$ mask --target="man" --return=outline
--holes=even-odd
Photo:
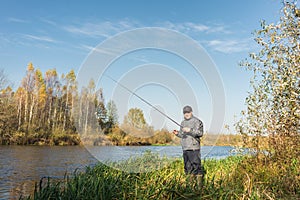
[[[200,139],[203,135],[203,125],[202,121],[195,117],[192,112],[192,108],[189,106],[185,106],[183,109],[184,119],[181,124],[182,127],[181,127],[179,131],[175,130],[173,132],[177,137],[181,138],[181,143],[183,151],[184,167],[184,169],[186,174],[197,175],[203,175],[203,171],[201,166],[200,149]]]

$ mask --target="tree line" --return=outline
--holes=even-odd
[[[7,83],[6,77],[2,69],[0,73],[0,87],[1,91],[0,96],[0,110],[1,114],[0,121],[0,144],[48,144],[52,145],[63,144],[79,144],[80,142],[77,132],[74,119],[75,113],[73,108],[76,103],[82,99],[86,99],[95,98],[95,104],[102,107],[103,101],[102,89],[95,91],[93,81],[91,81],[87,88],[83,88],[79,93],[78,91],[75,72],[72,70],[66,74],[59,75],[56,69],[49,69],[43,74],[40,69],[36,69],[31,62],[27,67],[26,73],[21,82],[20,86],[14,91]],[[87,114],[82,112],[75,115]],[[85,117],[88,121],[90,116]],[[80,125],[84,123],[80,121]]]
[[[111,144],[118,145],[136,145],[158,143],[168,143],[172,141],[172,134],[165,130],[155,131],[153,127],[147,124],[142,110],[137,108],[130,109],[124,119],[122,124],[119,124],[116,104],[112,101],[108,101],[106,105],[102,89],[97,89],[94,80],[90,80],[88,85],[79,89],[76,80],[76,75],[73,69],[66,74],[59,75],[56,69],[49,69],[43,74],[40,69],[34,67],[32,63],[28,63],[26,73],[17,89],[13,90],[9,83],[3,70],[0,71],[0,144],[45,145],[76,145],[80,144],[103,145]]]

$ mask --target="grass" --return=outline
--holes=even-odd
[[[295,189],[299,186],[299,182],[294,181],[294,185],[288,190],[278,190],[286,183],[280,183],[281,179],[276,176],[277,171],[273,168],[268,170],[267,167],[259,166],[257,170],[254,165],[249,165],[251,157],[241,156],[230,157],[220,160],[207,160],[203,162],[204,167],[206,171],[203,182],[195,181],[194,177],[186,176],[183,171],[183,163],[181,159],[169,160],[166,158],[162,158],[150,152],[146,152],[143,157],[133,158],[120,163],[111,163],[110,166],[100,163],[94,167],[87,167],[85,172],[75,172],[71,177],[66,176],[64,180],[59,180],[43,179],[36,186],[34,193],[26,199],[98,199],[102,200],[115,199],[296,199],[300,198],[300,193]],[[130,170],[137,165],[142,173],[129,173],[117,169]],[[298,174],[298,170],[293,168],[291,172],[290,178]],[[293,166],[297,168],[299,163],[294,163]],[[271,169],[276,171],[271,173]],[[158,166],[160,169],[156,170]]]

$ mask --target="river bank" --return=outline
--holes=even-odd
[[[93,167],[88,167],[85,172],[79,172],[74,174],[71,178],[67,177],[62,180],[41,180],[33,195],[26,198],[29,199],[126,199],[298,199],[300,195],[296,185],[283,186],[286,184],[282,178],[280,168],[275,168],[269,169],[270,165],[264,166],[255,166],[255,162],[255,158],[247,156],[233,156],[219,160],[212,159],[206,160],[203,164],[206,172],[203,181],[198,181],[192,177],[186,176],[183,172],[183,163],[182,159],[175,159],[167,166],[157,170],[147,171],[144,173],[128,173],[121,170],[117,170],[100,163]],[[139,167],[149,167],[157,157],[151,153],[146,153],[142,157],[135,159],[134,163],[139,163]],[[295,178],[297,174],[289,174],[289,178]],[[122,165],[127,166],[129,161],[123,161]]]
[[[182,151],[181,146],[85,146],[33,146],[11,145],[0,145],[0,199],[16,199],[20,196],[28,195],[33,193],[34,185],[43,177],[49,177],[52,179],[63,179],[66,174],[72,175],[75,170],[80,171],[85,171],[86,166],[95,166],[100,161],[104,163],[106,161],[115,161],[119,162],[134,156],[135,157],[141,156],[145,152],[151,151],[170,158],[182,158]],[[223,147],[201,146],[201,154],[202,160],[212,159],[210,158],[221,159],[233,155],[231,152],[234,147]]]
[[[62,199],[66,199],[68,195],[80,199],[83,191],[90,195],[82,199],[97,198],[95,192],[100,190],[101,197],[122,199],[123,195],[129,199],[140,198],[158,198],[183,199],[184,197],[197,199],[198,195],[203,195],[203,199],[221,198],[230,199],[270,199],[268,196],[274,199],[299,199],[300,194],[298,189],[300,185],[299,170],[299,160],[295,159],[291,162],[278,165],[271,159],[265,160],[264,164],[258,162],[257,158],[232,156],[237,155],[233,147],[203,146],[201,150],[201,157],[206,170],[205,187],[202,191],[196,190],[191,186],[185,185],[185,176],[183,172],[182,151],[180,146],[91,146],[85,148],[81,146],[18,146],[0,146],[0,172],[1,176],[0,187],[0,199],[17,199],[21,196],[26,197],[30,194],[33,199],[34,186],[36,182],[38,187],[34,199],[48,199],[50,194],[61,195]],[[137,174],[127,172],[137,166],[145,166],[149,169],[147,163],[158,163],[149,154],[144,165],[139,159],[137,163],[133,158],[130,163],[125,163],[131,157],[137,158],[150,151],[154,154],[166,155],[173,161],[161,166],[154,164],[155,170]],[[119,165],[110,167],[103,164],[105,160],[119,163]],[[46,188],[49,176],[51,184]],[[43,178],[41,188],[39,188],[39,181]],[[58,191],[58,185],[66,190]],[[73,177],[76,170],[77,179]],[[78,192],[73,191],[76,185]],[[65,179],[67,174],[70,179]],[[60,185],[55,184],[58,180]]]
[[[85,145],[104,146],[108,145],[123,146],[143,146],[152,145],[156,146],[173,145],[180,145],[180,139],[175,136],[171,133],[164,130],[162,131],[157,131],[154,135],[147,138],[132,137],[131,135],[113,133],[105,135],[91,135],[83,136],[76,133],[71,133],[63,131],[58,131],[54,133],[50,134],[40,133],[25,134],[24,132],[17,132],[6,138],[5,140],[0,138],[0,145],[22,145],[45,146],[68,146],[79,145],[83,146]],[[234,134],[204,134],[201,140],[201,146],[236,146],[240,147],[243,145],[241,136]]]

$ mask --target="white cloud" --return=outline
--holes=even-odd
[[[227,30],[226,26],[219,24],[210,24],[208,25],[200,23],[185,22],[183,23],[173,23],[169,21],[165,21],[167,22],[158,23],[158,25],[162,27],[171,29],[176,30],[180,32],[182,32],[186,34],[195,33],[219,33],[228,34],[232,32],[228,30]]]
[[[56,43],[59,42],[47,36],[38,36],[26,34],[23,34],[23,37],[27,39],[34,40],[36,40],[46,42],[52,43]]]
[[[175,23],[168,21],[161,22],[155,22],[149,26],[166,28],[178,31],[187,35],[202,43],[208,47],[216,51],[224,53],[235,53],[249,51],[251,48],[249,44],[251,40],[245,39],[228,39],[228,35],[233,38],[234,34],[234,31],[230,30],[230,26],[224,24],[208,23],[199,23],[189,22]],[[82,22],[80,23],[61,26],[63,30],[74,35],[87,37],[94,38],[99,38],[104,39],[112,36],[121,32],[137,28],[147,27],[147,26],[139,22],[132,20],[124,19],[117,21],[110,21],[88,22]],[[49,42],[54,42],[53,38],[45,37],[40,37],[31,35],[27,35],[27,38],[29,38]],[[87,45],[79,45],[78,48],[87,51],[96,50],[92,47]],[[115,52],[105,50],[105,52],[100,53],[115,54]],[[210,40],[208,39],[199,39],[202,38],[219,38]],[[51,20],[49,23],[54,24]]]
[[[119,54],[119,52],[117,51],[112,50],[114,49],[108,49],[98,48],[88,45],[83,44],[81,45],[77,48],[90,52],[94,51],[98,53],[105,54],[112,56],[115,56]]]
[[[108,49],[98,48],[88,45],[85,45],[83,44],[76,48],[79,48],[85,50],[83,51],[93,52],[93,51],[97,52],[101,54],[107,54],[107,55],[116,57],[121,53],[112,49]],[[151,62],[145,57],[147,56],[138,56],[134,55],[136,56],[132,56],[126,57],[129,59],[145,63]]]
[[[229,40],[214,40],[206,41],[205,43],[214,50],[219,52],[226,53],[235,53],[248,51],[251,49],[249,43],[250,43],[250,39],[231,39]]]
[[[79,35],[83,35],[89,37],[102,37],[106,38],[123,31],[134,29],[136,28],[147,27],[146,25],[143,25],[135,21],[125,19],[127,20],[123,20],[114,22],[110,21],[96,22],[90,22],[73,25],[63,26],[62,28],[67,32]],[[169,21],[163,22],[158,22],[148,26],[152,26],[166,28],[176,30],[183,33],[187,34],[203,32],[201,33],[218,33],[227,34],[232,33],[223,25],[217,25],[215,24],[207,25],[199,23],[186,22],[182,23],[173,23]]]
[[[197,31],[203,32],[201,31],[207,31],[211,29],[211,28],[205,25],[201,24],[198,24],[188,23],[185,25],[187,25],[193,29]]]
[[[54,26],[55,26],[58,24],[54,21],[43,18],[40,18],[40,22],[41,21],[47,24]]]
[[[121,20],[123,21],[113,22],[109,21],[99,22],[94,23],[90,22],[77,25],[78,26],[72,25],[68,26],[64,26],[63,29],[70,33],[82,35],[90,37],[102,37],[106,38],[118,33],[124,31],[136,28],[140,27],[138,26],[141,26],[134,22],[126,20]]]
[[[196,40],[214,50],[225,54],[232,53],[245,52],[250,50],[253,48],[250,42],[251,40],[250,38],[246,39],[227,39],[229,34],[231,38],[235,35],[234,31],[230,30],[228,26],[223,24],[214,24],[212,23],[208,24],[194,23],[190,22],[178,23],[165,22],[159,25],[163,27],[179,31],[188,35],[192,37]],[[198,38],[204,38],[208,36],[209,34],[209,38],[217,37],[221,39],[204,40],[204,41]]]
[[[22,19],[16,18],[11,17],[11,18],[6,19],[10,22],[19,23],[28,23],[30,22]]]
[[[216,25],[212,27],[206,32],[209,33],[217,33],[230,34],[233,32],[229,30],[228,29],[225,25]]]

